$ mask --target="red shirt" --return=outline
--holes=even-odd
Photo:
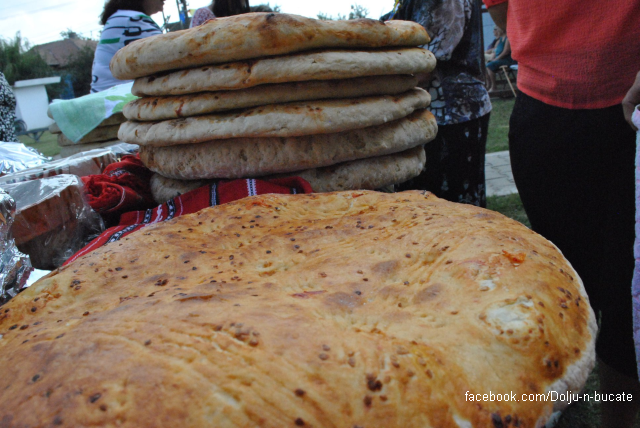
[[[548,104],[564,108],[579,109],[605,108],[620,103],[635,80],[635,76],[640,70],[640,0],[483,0],[488,7],[508,1],[507,33],[512,49],[512,57],[518,61],[518,86],[520,90],[530,96]]]

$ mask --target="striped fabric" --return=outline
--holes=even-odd
[[[202,209],[215,206],[251,196],[272,193],[285,194],[312,193],[312,189],[308,182],[299,177],[289,177],[280,179],[267,180],[247,179],[215,182],[179,196],[153,209],[126,213],[121,216],[119,225],[109,228],[66,261],[66,265],[100,247],[105,244],[115,242],[132,233],[149,225],[173,219],[182,215],[194,213]]]

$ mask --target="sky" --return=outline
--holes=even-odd
[[[84,37],[98,39],[101,26],[98,21],[104,4],[103,0],[0,0],[0,38],[7,40],[14,39],[17,32],[33,46],[59,40],[63,31],[72,30]],[[366,8],[369,13],[368,17],[376,19],[393,8],[394,0],[323,0],[319,1],[309,0],[250,0],[251,5],[268,3],[272,6],[279,5],[282,13],[289,13],[316,18],[318,13],[324,13],[331,16],[348,15],[351,4],[357,4]],[[178,18],[177,0],[165,0],[164,15],[172,22],[176,22]],[[208,5],[211,0],[187,0],[188,8],[193,9]],[[162,13],[151,16],[160,26],[163,22]]]

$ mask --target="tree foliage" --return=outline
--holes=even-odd
[[[60,32],[61,37],[64,39],[76,39],[81,38],[79,34],[69,28],[65,31]]]
[[[367,18],[369,13],[368,9],[358,4],[355,4],[350,7],[351,10],[348,16],[338,14],[337,16],[332,16],[322,12],[317,15],[317,18],[321,20],[346,20],[346,19],[350,20],[363,18]]]
[[[279,13],[281,12],[280,5],[270,6],[270,2],[265,4],[260,4],[255,6],[251,6],[250,8],[251,12],[272,12]]]
[[[37,51],[30,49],[29,42],[23,39],[18,31],[14,40],[0,39],[0,70],[5,76],[9,84],[13,85],[15,81],[49,77],[54,75],[54,71],[39,54]]]
[[[317,16],[318,19],[321,20],[345,20],[346,18],[346,16],[345,15],[341,15],[339,14],[336,16],[325,14],[327,13],[320,12]]]
[[[79,97],[90,93],[92,77],[92,68],[95,50],[89,46],[85,46],[79,51],[71,56],[67,65],[65,68],[65,76],[62,78],[70,77],[72,82],[75,97]]]
[[[351,5],[351,11],[350,11],[348,19],[351,20],[356,19],[367,18],[369,14],[369,10],[364,7],[360,5],[356,4],[355,5]]]

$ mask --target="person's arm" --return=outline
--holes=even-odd
[[[506,32],[507,22],[508,0],[483,0],[488,9],[490,15],[496,25],[504,31]]]
[[[634,83],[627,93],[622,102],[623,110],[625,119],[631,126],[634,130],[638,130],[632,121],[632,115],[636,105],[640,104],[640,71],[636,76],[635,82]]]
[[[192,28],[204,24],[207,20],[216,18],[215,16],[208,7],[203,7],[196,10],[191,20],[190,24],[190,28]]]
[[[494,39],[489,45],[486,51],[484,52],[487,54],[494,54],[495,52],[495,47],[497,43],[498,39],[496,38],[494,38]]]

